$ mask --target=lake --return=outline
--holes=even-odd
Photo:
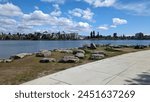
[[[85,44],[95,43],[96,44],[104,44],[121,45],[148,45],[150,44],[150,40],[74,40],[72,41],[0,41],[0,58],[8,58],[12,55],[20,53],[24,53],[24,52],[28,53],[37,52],[40,50],[47,49],[45,50],[50,50],[60,48],[69,48],[80,47]]]

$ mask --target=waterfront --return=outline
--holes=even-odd
[[[20,53],[26,52],[30,53],[37,52],[40,50],[47,49],[45,50],[50,50],[60,48],[72,48],[79,47],[85,44],[95,43],[96,44],[104,44],[121,45],[148,45],[150,44],[150,40],[67,40],[65,41],[61,40],[59,40],[54,41],[0,41],[0,58],[7,58],[11,56],[12,55]]]

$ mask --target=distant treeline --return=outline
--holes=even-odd
[[[144,35],[141,31],[140,33],[136,33],[136,34],[132,36],[128,36],[124,35],[118,36],[117,33],[115,33],[112,35],[108,35],[106,36],[102,35],[98,32],[96,33],[95,31],[91,31],[90,36],[88,36],[84,39],[96,39],[109,40],[150,40],[150,35]]]
[[[45,32],[43,33],[37,32],[34,33],[24,34],[19,33],[15,34],[10,34],[12,33],[7,34],[1,33],[0,36],[0,40],[75,40],[79,39],[79,35],[76,33],[66,33],[68,34],[64,33],[59,33],[61,32],[55,33],[51,33]]]
[[[131,36],[121,35],[123,36],[118,36],[117,33],[115,33],[112,35],[102,35],[98,32],[96,33],[95,31],[91,31],[89,36],[82,36],[77,34],[79,33],[66,33],[64,32],[60,33],[62,32],[53,33],[49,33],[46,31],[42,33],[38,32],[26,34],[16,33],[18,34],[14,34],[8,33],[10,34],[0,33],[0,40],[82,40],[80,39],[87,40],[98,40],[96,39],[103,40],[150,40],[150,35],[145,35],[141,32],[139,33],[134,34],[136,35]]]

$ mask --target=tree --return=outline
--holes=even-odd
[[[91,38],[93,38],[93,32],[91,30],[90,37]]]
[[[144,35],[141,31],[140,33],[136,33],[135,36],[136,39],[143,39],[144,37]]]
[[[93,31],[93,38],[95,38],[95,31]]]
[[[117,33],[114,33],[113,36],[113,38],[117,38]]]
[[[100,38],[100,35],[98,31],[97,34],[96,38]]]

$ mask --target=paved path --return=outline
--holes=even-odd
[[[94,62],[79,66],[75,67],[59,72],[43,77],[24,83],[24,85],[112,85],[137,84],[143,85],[144,84],[149,84],[150,86],[150,50],[148,51],[143,51],[132,53],[122,55],[114,57],[109,58],[102,60]]]

